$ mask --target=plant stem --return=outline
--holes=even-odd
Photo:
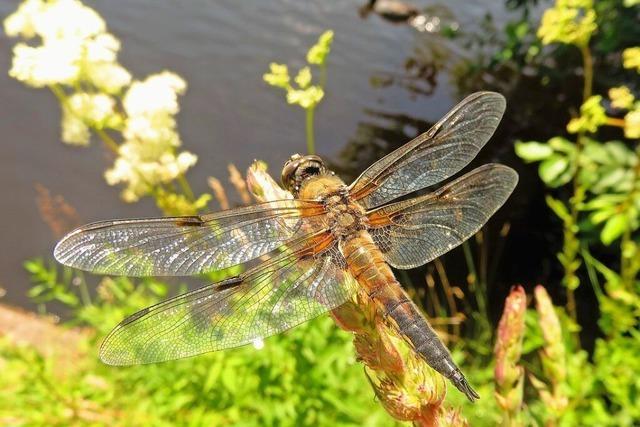
[[[582,257],[585,261],[585,265],[587,269],[588,276],[592,285],[595,295],[599,302],[605,296],[598,278],[596,270],[596,265],[597,261],[593,257],[586,248],[583,248],[581,253]]]
[[[195,196],[191,187],[188,181],[184,176],[183,174],[182,174],[178,176],[177,180],[182,190],[189,200],[192,202],[195,200]]]
[[[633,167],[633,185],[624,204],[624,212],[628,213],[627,225],[622,236],[620,248],[620,257],[621,277],[624,290],[632,291],[637,271],[634,262],[636,250],[630,252],[630,248],[633,243],[630,224],[633,220],[631,212],[634,202],[637,197],[638,187],[638,182],[640,179],[640,163]],[[640,155],[640,145],[636,147],[636,155]]]
[[[486,303],[484,298],[483,289],[480,289],[478,277],[474,262],[473,257],[470,246],[468,242],[463,242],[463,248],[465,259],[469,272],[472,277],[472,280],[469,280],[470,289],[473,293],[475,297],[478,307],[478,311],[483,315],[481,316],[486,317]]]
[[[112,137],[106,132],[102,129],[95,128],[96,133],[101,139],[107,147],[109,149],[113,152],[117,154],[119,150],[119,146],[118,145]]]
[[[451,285],[448,279],[444,265],[440,259],[436,258],[434,261],[434,264],[444,291],[445,296],[449,307],[449,316],[453,318],[458,318],[458,312],[453,293]],[[453,335],[459,338],[460,336],[460,327],[458,323],[453,323]]]
[[[314,128],[314,114],[315,106],[306,109],[306,130],[307,154],[315,154]]]
[[[569,200],[570,221],[564,221],[564,237],[563,248],[565,273],[563,279],[567,294],[567,309],[572,320],[577,324],[577,311],[574,290],[580,285],[580,279],[576,273],[582,260],[578,260],[580,244],[577,234],[578,232],[579,208],[584,201],[585,191],[580,185],[577,178],[579,172],[580,154],[583,144],[583,135],[579,134],[577,139],[576,150],[576,169],[573,181],[573,193]]]
[[[327,77],[326,76],[326,65],[324,62],[320,67],[320,87],[324,90],[326,82]]]
[[[583,102],[587,100],[590,96],[591,98],[593,83],[593,59],[588,45],[580,46],[583,62],[584,83],[583,88]]]
[[[617,118],[607,117],[606,122],[607,125],[612,126],[623,128],[625,127],[625,120],[621,118]]]
[[[585,189],[581,187],[577,177],[579,176],[581,163],[580,161],[582,149],[584,145],[585,137],[584,132],[580,132],[577,137],[576,143],[575,162],[575,168],[573,182],[573,193],[569,200],[569,207],[571,218],[571,223],[565,222],[563,252],[566,258],[564,263],[565,267],[565,274],[563,281],[567,290],[567,309],[573,321],[577,323],[577,311],[574,291],[579,285],[579,278],[576,273],[579,266],[579,240],[577,236],[578,231],[579,209],[584,200],[585,194]],[[578,46],[582,55],[584,75],[582,104],[591,96],[593,83],[593,59],[588,44]]]
[[[92,304],[92,301],[89,293],[84,274],[80,271],[77,272],[77,277],[80,282],[79,281],[79,286],[81,298],[82,301],[84,306],[88,306]]]
[[[54,84],[54,85],[49,86],[49,87],[52,92],[56,97],[60,103],[60,104],[64,106],[66,104],[66,100],[67,98],[64,92],[59,86]]]

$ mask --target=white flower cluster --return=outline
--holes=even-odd
[[[117,53],[121,45],[114,36],[107,32],[104,20],[92,9],[85,6],[78,0],[26,0],[4,22],[5,32],[10,36],[20,36],[26,39],[38,39],[39,45],[31,46],[24,42],[16,44],[14,48],[13,63],[9,75],[33,87],[42,87],[61,84],[70,86],[82,78],[92,83],[98,88],[108,93],[116,93],[131,82],[130,73],[116,62]]]
[[[90,138],[90,127],[101,129],[104,127],[115,127],[119,125],[122,120],[121,116],[117,115],[115,111],[116,102],[113,97],[103,93],[97,93],[93,94],[81,92],[73,94],[67,98],[63,104],[62,129],[62,140],[70,144],[81,145],[86,145]]]
[[[122,195],[126,201],[135,201],[156,185],[169,182],[177,178],[196,163],[197,157],[189,152],[175,153],[175,149],[182,144],[176,130],[175,114],[179,111],[177,96],[185,92],[186,84],[179,76],[167,71],[154,75],[141,82],[133,82],[124,97],[123,104],[127,119],[124,126],[123,134],[125,141],[119,148],[118,156],[113,167],[105,173],[106,181],[111,185],[125,182],[127,186]]]
[[[198,160],[193,153],[175,151],[182,144],[176,129],[175,115],[179,112],[178,98],[186,89],[186,82],[174,73],[164,72],[149,76],[145,81],[133,81],[129,72],[116,61],[121,42],[108,32],[104,21],[97,12],[76,0],[24,0],[15,12],[4,20],[5,33],[10,36],[21,37],[30,43],[18,42],[14,48],[10,76],[32,87],[49,87],[59,99],[62,107],[62,138],[64,142],[76,145],[88,145],[93,129],[118,155],[112,168],[106,171],[105,178],[110,185],[124,184],[123,198],[131,203],[146,194],[171,194],[164,185],[182,176]],[[109,133],[120,133],[123,141],[119,145]]]
[[[119,41],[107,31],[105,21],[92,9],[85,6],[78,0],[25,0],[14,13],[7,17],[4,22],[5,32],[10,36],[19,36],[30,41],[32,45],[22,42],[16,44],[13,50],[13,63],[8,75],[32,87],[50,87],[60,97],[63,104],[62,141],[76,145],[88,145],[90,136],[89,125],[102,129],[107,123],[118,121],[113,117],[115,101],[107,96],[120,93],[131,81],[131,74],[117,62],[117,53],[121,47]],[[61,87],[76,87],[81,85],[90,92],[74,95],[66,100]],[[82,120],[100,114],[101,120]],[[98,111],[87,110],[95,107]],[[103,114],[108,110],[110,115]]]

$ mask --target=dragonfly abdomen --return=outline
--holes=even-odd
[[[449,352],[433,329],[410,298],[397,282],[388,284],[382,291],[373,296],[382,307],[386,316],[394,320],[399,333],[403,335],[417,353],[434,369],[447,378],[471,401],[478,399],[479,395],[475,392],[453,360]]]
[[[419,310],[399,284],[385,260],[382,254],[366,231],[360,231],[357,235],[346,241],[341,242],[340,248],[352,274],[370,297],[378,304],[382,313],[393,320],[398,331],[406,340],[418,355],[424,359],[432,368],[447,378],[472,401],[480,397],[471,387],[466,379],[454,362],[449,352]]]
[[[400,285],[396,282],[388,286],[381,292],[375,295],[375,299],[382,305],[385,315],[394,320],[398,330],[412,346],[415,352],[419,354],[430,366],[452,382],[472,402],[480,397],[473,389],[451,357],[451,355],[436,333]]]

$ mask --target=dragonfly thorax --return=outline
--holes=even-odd
[[[364,209],[359,205],[351,201],[347,195],[346,190],[338,193],[327,196],[324,200],[327,213],[326,216],[328,223],[330,229],[335,236],[340,239],[347,239],[352,236],[356,235],[358,231],[363,230],[367,228],[367,221]]]

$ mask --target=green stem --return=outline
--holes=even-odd
[[[307,154],[315,154],[314,128],[314,114],[315,106],[306,109],[306,132]]]
[[[597,262],[589,252],[587,248],[583,248],[581,252],[582,257],[585,261],[585,265],[587,270],[587,273],[598,301],[602,301],[604,294],[603,290],[598,278],[596,270],[596,264]]]
[[[623,210],[628,215],[626,227],[622,236],[620,249],[621,263],[621,279],[625,290],[632,290],[637,273],[637,269],[634,262],[636,257],[633,255],[629,257],[628,248],[632,243],[631,224],[633,220],[631,211],[637,196],[638,190],[638,182],[640,179],[640,162],[633,169],[633,186],[624,204]],[[636,147],[636,155],[640,155],[640,145]]]
[[[183,174],[182,174],[178,176],[177,180],[182,190],[187,197],[191,202],[195,201],[195,196],[191,187],[188,181],[184,176]]]
[[[590,96],[591,98],[593,83],[593,59],[588,45],[580,46],[583,62],[584,83],[583,86],[583,102],[587,100]]]
[[[566,259],[563,263],[565,268],[565,273],[563,279],[567,294],[567,309],[572,320],[577,324],[577,311],[574,291],[579,286],[580,282],[577,272],[581,261],[578,259],[580,243],[577,236],[578,230],[578,222],[579,208],[584,200],[585,191],[580,185],[576,177],[578,173],[579,155],[582,145],[582,136],[579,134],[576,146],[576,171],[573,180],[573,194],[569,200],[570,221],[564,221],[564,232],[563,253]],[[577,333],[575,339],[578,340]]]
[[[59,86],[55,85],[48,86],[52,92],[63,106],[65,105],[67,101],[66,100],[67,98],[64,92]]]
[[[326,65],[324,62],[320,67],[320,87],[324,90],[326,83],[327,78],[326,75],[327,75],[326,70]]]
[[[92,302],[85,278],[84,274],[80,271],[77,272],[77,277],[79,280],[79,286],[81,298],[82,301],[84,306],[89,306],[93,303]]]
[[[95,128],[95,133],[99,136],[106,146],[109,149],[113,152],[117,154],[119,150],[119,147],[115,140],[106,132],[102,129]]]
[[[468,242],[463,242],[463,248],[465,259],[469,272],[472,277],[469,284],[470,285],[470,289],[474,294],[478,307],[480,313],[484,316],[486,316],[486,303],[484,297],[483,291],[478,284],[479,284],[478,277],[470,246]]]
[[[45,303],[38,303],[37,306],[37,312],[39,315],[43,315],[43,316],[47,314],[47,310],[46,305]]]
[[[563,281],[567,290],[567,309],[573,321],[577,323],[577,311],[574,291],[579,285],[579,278],[576,273],[579,263],[579,240],[577,236],[578,230],[579,208],[584,201],[585,191],[581,186],[577,178],[579,176],[581,163],[580,161],[582,149],[585,142],[585,136],[584,132],[580,132],[577,137],[576,146],[576,151],[574,155],[575,168],[573,182],[573,193],[569,200],[569,207],[571,218],[569,223],[565,221],[563,252],[566,257],[565,268],[565,274]],[[591,96],[593,83],[593,60],[588,44],[579,47],[582,56],[584,74],[583,89],[583,103]]]

